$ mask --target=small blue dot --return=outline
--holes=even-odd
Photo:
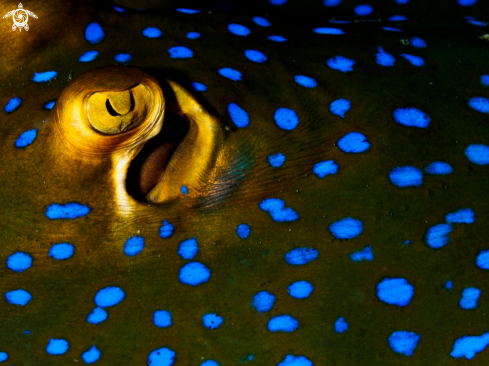
[[[99,52],[94,50],[91,50],[84,53],[84,54],[80,56],[79,61],[80,62],[90,62],[92,61],[98,56]]]
[[[38,73],[34,72],[34,75],[32,80],[35,82],[46,82],[51,80],[56,77],[58,73],[55,71],[46,71],[48,72],[44,72]]]
[[[467,22],[477,26],[483,26],[483,27],[487,26],[488,23],[482,21],[472,20],[468,19],[470,20],[467,20]]]
[[[340,334],[343,333],[348,330],[348,323],[345,321],[343,317],[339,317],[335,323],[335,331]]]
[[[153,321],[154,323],[157,327],[164,328],[168,327],[172,325],[172,319],[171,314],[169,311],[165,310],[158,310],[154,312],[153,317]]]
[[[198,262],[191,262],[183,266],[180,270],[179,277],[180,283],[187,284],[192,286],[196,286],[203,283],[208,281],[210,277],[211,273],[209,269],[203,264]]]
[[[284,42],[288,40],[284,37],[279,35],[271,35],[267,37],[267,39],[275,42]]]
[[[246,224],[241,224],[237,227],[236,231],[238,236],[243,239],[247,238],[250,234],[251,230],[250,226]]]
[[[276,316],[271,319],[268,323],[268,330],[272,332],[279,332],[277,331],[286,332],[291,332],[297,329],[299,325],[299,322],[294,318],[288,315],[282,315],[280,316]]]
[[[268,156],[268,160],[269,164],[273,167],[279,167],[283,165],[286,159],[286,156],[279,152],[279,153]]]
[[[360,235],[363,230],[363,225],[360,220],[356,220],[350,217],[348,217],[341,220],[337,221],[330,225],[329,230],[336,238],[344,240],[345,239],[352,239]]]
[[[363,250],[355,252],[351,254],[350,255],[351,260],[355,262],[364,261],[372,261],[374,257],[371,246],[366,246]]]
[[[185,195],[188,194],[188,190],[189,191],[187,186],[183,185],[182,187],[181,185],[181,193]]]
[[[92,346],[89,350],[85,351],[82,355],[82,358],[85,363],[90,364],[94,363],[100,358],[101,354],[101,353],[96,346]]]
[[[338,70],[345,73],[351,71],[353,71],[353,66],[355,63],[355,61],[344,57],[342,56],[338,56],[334,58],[332,58],[327,60],[327,64],[331,69]]]
[[[219,74],[234,81],[240,81],[241,79],[242,74],[238,71],[234,69],[228,68],[223,68],[219,70]]]
[[[164,239],[168,238],[172,236],[174,230],[174,226],[166,220],[164,220],[162,225],[159,230],[159,233],[160,237]]]
[[[164,347],[162,348],[156,349],[151,352],[148,357],[148,365],[153,366],[169,366],[173,365],[176,354],[173,350],[172,350],[168,348]]]
[[[394,111],[393,115],[396,122],[403,125],[410,127],[427,128],[431,120],[429,116],[425,113],[415,108],[408,107],[410,108],[399,108]]]
[[[445,288],[449,290],[452,290],[453,286],[453,285],[452,281],[447,281],[445,285]]]
[[[43,106],[43,108],[47,110],[51,110],[54,107],[56,100],[50,100],[52,101],[47,101]]]
[[[22,133],[16,141],[14,145],[18,148],[23,148],[32,144],[37,136],[37,129],[32,129]]]
[[[317,28],[313,29],[313,32],[320,34],[324,34],[337,35],[345,34],[343,30],[337,28],[319,27],[321,28]]]
[[[236,127],[240,128],[244,128],[248,126],[249,122],[249,117],[246,111],[240,107],[235,103],[232,103],[228,105],[228,112],[232,120],[236,126]]]
[[[203,92],[207,90],[207,86],[201,83],[197,82],[194,82],[190,84],[192,85],[192,86],[195,90]]]
[[[407,17],[406,17],[402,15],[393,15],[388,18],[389,21],[404,21],[408,20]]]
[[[129,62],[133,59],[132,58],[130,54],[121,53],[121,54],[116,55],[114,58],[114,60],[120,63],[124,63]]]
[[[334,101],[330,104],[330,111],[334,114],[343,118],[345,118],[345,113],[349,111],[351,107],[351,103],[349,100],[343,99],[339,99]]]
[[[128,256],[135,256],[141,252],[144,248],[145,245],[144,238],[139,236],[133,236],[126,241],[124,248],[124,253]]]
[[[187,38],[190,39],[196,39],[200,37],[201,35],[200,33],[196,32],[188,32],[187,34]]]
[[[204,327],[211,329],[216,329],[223,323],[224,319],[220,316],[214,313],[212,314],[207,314],[202,317]]]
[[[343,0],[324,0],[324,5],[328,7],[335,7],[339,5],[342,1]]]
[[[283,200],[276,198],[270,198],[262,201],[259,205],[262,210],[268,212],[271,216],[274,221],[279,222],[290,222],[299,219],[299,216],[291,207],[285,208],[285,203]]]
[[[16,252],[8,257],[7,262],[7,267],[12,270],[16,272],[21,273],[30,268],[32,264],[32,258],[29,254],[21,252]]]
[[[124,291],[118,287],[109,286],[98,291],[96,295],[94,300],[97,306],[102,308],[106,307],[110,307],[118,304],[124,299],[125,295]]]
[[[157,38],[161,36],[162,34],[161,30],[157,29],[159,28],[151,27],[144,29],[143,32],[142,32],[145,37],[150,38]]]
[[[57,339],[51,338],[46,348],[47,353],[51,354],[52,355],[60,355],[66,353],[69,347],[69,345],[67,341],[63,339]]]
[[[275,296],[267,291],[262,291],[257,293],[254,297],[252,301],[252,307],[253,307],[259,312],[266,312],[271,310],[274,304],[275,300]]]
[[[481,290],[478,289],[473,287],[469,287],[471,288],[466,288],[463,290],[461,299],[459,301],[459,305],[461,309],[472,309],[477,308],[477,303],[481,293]]]
[[[174,10],[176,10],[176,11],[187,14],[196,14],[201,12],[202,11],[198,10],[183,8],[178,8]]]
[[[307,76],[301,75],[296,75],[294,78],[296,83],[302,86],[309,88],[313,88],[317,86],[317,82],[312,78]]]
[[[487,75],[481,75],[481,82],[482,86],[487,87],[489,87],[489,74]]]
[[[476,260],[476,263],[478,267],[482,269],[489,270],[489,250],[482,250],[478,256]]]
[[[425,41],[420,38],[417,37],[413,37],[410,39],[410,43],[413,47],[418,48],[423,48],[427,46],[425,42]]]
[[[319,254],[318,250],[308,247],[299,247],[301,248],[296,248],[286,253],[285,258],[286,262],[291,265],[304,265],[314,260],[316,260]]]
[[[295,298],[299,299],[303,299],[309,297],[313,290],[313,288],[312,284],[306,281],[298,281],[288,286],[288,289],[289,295]]]
[[[484,113],[489,113],[489,99],[484,98],[480,97],[474,97],[469,100],[469,105],[475,110]]]
[[[384,27],[381,29],[388,31],[398,32],[402,32],[403,31],[397,28],[388,27]]]
[[[13,97],[15,98],[10,99],[8,103],[5,105],[4,109],[6,113],[10,113],[16,110],[21,105],[22,101],[23,100],[17,97]]]
[[[447,175],[452,173],[452,168],[449,164],[442,162],[434,162],[425,167],[425,172],[432,175]]]
[[[399,55],[403,57],[407,60],[414,66],[420,67],[424,66],[424,60],[420,57],[408,54],[401,54]]]
[[[366,136],[361,133],[355,132],[351,132],[339,139],[337,144],[340,149],[344,152],[349,153],[360,153],[365,151],[370,148],[370,144],[367,140]]]
[[[236,24],[229,24],[228,27],[229,32],[230,32],[233,34],[240,36],[246,36],[250,34],[250,30],[246,27],[244,25]]]
[[[489,146],[481,144],[472,144],[467,147],[465,151],[465,154],[469,160],[473,163],[480,165],[485,165],[489,164]]]
[[[85,37],[88,42],[92,44],[97,44],[101,42],[101,41],[104,37],[104,33],[101,26],[99,24],[94,22],[95,23],[90,23],[87,27],[85,31]]]
[[[380,300],[390,305],[395,305],[403,307],[409,304],[414,293],[414,287],[409,284],[406,279],[402,278],[384,278],[377,286],[377,295]]]
[[[421,170],[415,167],[411,166],[405,166],[403,167],[396,167],[390,172],[389,177],[392,183],[400,188],[416,186],[417,187],[421,186],[423,179]]]
[[[94,311],[88,315],[87,320],[88,322],[94,324],[98,324],[106,320],[108,316],[107,311],[102,308],[98,307],[97,307],[92,310]]]
[[[391,334],[388,339],[389,344],[392,350],[397,353],[402,354],[406,356],[411,356],[413,353],[421,337],[420,335],[413,332],[405,331],[396,331]]]
[[[335,160],[329,160],[327,161],[322,161],[314,165],[313,169],[313,173],[319,177],[319,178],[323,178],[327,175],[337,174],[338,170],[338,165],[333,161]]]
[[[267,58],[262,52],[255,50],[246,50],[245,53],[246,58],[254,62],[261,63],[265,62],[267,59]]]
[[[74,252],[75,249],[73,245],[68,243],[57,243],[59,244],[54,244],[51,248],[49,252],[49,257],[51,257],[58,260],[63,260],[68,259],[73,256]]]
[[[297,115],[295,111],[291,109],[284,108],[280,108],[275,111],[274,118],[276,123],[281,129],[290,131],[291,130],[295,129],[299,123],[299,120]]]
[[[6,293],[5,295],[7,300],[10,304],[17,305],[25,306],[31,300],[32,296],[26,291],[22,289],[18,289],[18,290],[11,291]]]
[[[431,248],[436,249],[440,248],[447,244],[450,240],[448,235],[452,230],[451,225],[445,224],[440,224],[430,227],[428,230],[425,239],[427,243]]]
[[[271,25],[271,23],[266,19],[262,17],[257,16],[252,18],[252,20],[258,25],[264,27],[270,27]]]
[[[366,4],[362,5],[359,5],[354,8],[354,11],[356,15],[361,16],[366,16],[370,15],[373,11],[373,9],[370,5]]]
[[[178,254],[181,257],[186,260],[190,260],[194,258],[197,255],[198,251],[198,244],[196,240],[196,237],[182,241],[179,245]]]

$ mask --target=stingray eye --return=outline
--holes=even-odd
[[[87,107],[88,113],[88,119],[91,126],[99,132],[111,135],[129,131],[139,126],[146,118],[153,104],[153,97],[151,91],[147,86],[139,84],[128,89],[120,91],[106,91],[93,93],[89,98]]]

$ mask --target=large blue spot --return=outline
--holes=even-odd
[[[363,152],[369,149],[370,145],[366,137],[361,133],[355,132],[351,132],[341,138],[338,142],[338,146],[343,152],[350,153],[358,153]]]
[[[348,324],[344,319],[343,317],[339,317],[335,323],[335,331],[340,334],[343,333],[348,330]]]
[[[259,205],[262,210],[268,212],[271,216],[274,221],[279,222],[290,222],[299,219],[299,216],[291,207],[285,208],[285,203],[283,200],[276,198],[270,198],[262,201]]]
[[[173,365],[176,354],[173,350],[169,349],[169,348],[164,347],[155,350],[150,353],[148,357],[148,366],[169,366]]]
[[[21,252],[16,252],[8,257],[7,262],[7,267],[12,270],[20,273],[30,268],[32,264],[32,258],[29,254]]]
[[[51,338],[46,348],[47,353],[51,354],[52,355],[60,355],[66,353],[69,347],[69,345],[67,341],[63,339],[57,339]]]
[[[489,332],[483,334],[480,336],[464,336],[455,340],[453,348],[450,354],[452,357],[457,358],[465,357],[466,359],[470,359],[474,358],[476,353],[483,351],[489,343]]]
[[[15,145],[18,148],[23,148],[33,143],[33,142],[37,136],[37,129],[33,129],[26,131],[20,135],[18,139],[16,140]]]
[[[306,281],[298,281],[288,286],[288,289],[289,295],[295,298],[299,299],[303,299],[309,297],[313,290],[313,288],[312,284]]]
[[[313,29],[314,32],[320,34],[325,34],[338,35],[345,34],[343,30],[337,28],[321,27],[319,28],[317,28]]]
[[[285,155],[284,155],[281,153],[276,153],[278,154],[273,154],[269,156],[268,157],[268,161],[272,167],[278,167],[282,166],[286,159]]]
[[[184,185],[182,185],[181,188],[181,193],[185,195],[188,194],[188,187]]]
[[[290,354],[285,357],[285,359],[276,366],[313,366],[313,363],[304,356],[294,356]],[[334,1],[332,0],[325,0],[328,1]],[[338,0],[333,0],[336,1]]]
[[[302,86],[309,88],[313,88],[317,86],[317,82],[312,78],[307,76],[301,75],[296,75],[294,79],[295,79],[296,83],[297,83]]]
[[[268,39],[275,42],[284,42],[288,40],[284,37],[279,35],[271,35],[266,38]]]
[[[170,326],[172,325],[172,321],[171,314],[169,311],[165,310],[158,310],[154,312],[153,317],[153,321],[155,325],[161,328],[165,328]]]
[[[377,286],[377,295],[380,300],[390,305],[395,305],[403,307],[409,304],[414,293],[414,287],[409,284],[406,279],[402,278],[384,278]]]
[[[85,31],[85,37],[88,42],[92,44],[97,44],[101,42],[101,41],[104,37],[104,33],[101,26],[99,24],[94,22],[95,23],[90,23],[87,27]]]
[[[52,100],[47,102],[43,105],[43,108],[47,110],[51,110],[54,107],[56,100]]]
[[[332,69],[341,71],[345,73],[351,71],[353,71],[353,66],[355,63],[355,61],[344,57],[342,56],[337,56],[337,57],[329,59],[326,62],[328,66]]]
[[[478,256],[476,260],[476,263],[478,267],[482,269],[489,270],[489,250],[482,250]]]
[[[406,54],[401,54],[399,55],[403,57],[407,60],[413,65],[419,67],[425,66],[424,65],[424,60],[420,57],[414,55]]]
[[[35,82],[46,82],[51,80],[57,76],[57,72],[55,71],[49,71],[45,72],[37,73],[35,72],[32,80]]]
[[[84,53],[84,54],[80,56],[79,61],[80,62],[90,62],[92,61],[98,56],[99,52],[95,50],[91,50]]]
[[[0,352],[0,362],[3,362],[7,360],[8,358],[8,354],[5,352]]]
[[[292,130],[296,128],[299,122],[298,116],[294,110],[285,108],[280,108],[275,111],[274,118],[276,123],[281,129],[288,130]]]
[[[484,98],[480,97],[475,97],[469,100],[469,102],[470,107],[471,107],[477,111],[484,113],[489,113],[489,99]]]
[[[363,250],[352,253],[354,254],[350,254],[351,261],[357,262],[365,260],[366,261],[372,261],[374,257],[371,246],[366,246]]]
[[[152,38],[157,38],[161,36],[162,34],[162,32],[157,28],[153,27],[149,27],[145,29],[142,32],[145,37]]]
[[[197,255],[198,251],[198,244],[196,240],[196,237],[182,241],[181,244],[180,242],[178,253],[183,259],[190,260],[194,258]]]
[[[417,37],[413,37],[410,39],[410,43],[413,47],[418,48],[422,48],[426,47],[426,45],[425,41]]]
[[[262,312],[266,312],[272,309],[273,306],[275,301],[275,296],[272,294],[266,291],[262,291],[257,293],[254,297],[252,301],[252,307],[254,307],[257,311]]]
[[[405,126],[412,127],[427,128],[431,120],[429,116],[425,113],[415,108],[408,107],[410,108],[399,108],[395,110],[393,114],[395,121]]]
[[[139,236],[133,236],[126,241],[124,248],[124,253],[128,256],[135,256],[141,252],[144,248],[145,245],[144,238]]]
[[[124,291],[120,287],[109,286],[98,291],[96,295],[94,300],[97,306],[102,308],[106,307],[110,307],[118,304],[124,299],[125,295]]]
[[[171,59],[172,58],[189,58],[193,57],[193,52],[188,48],[184,46],[176,46],[169,49],[168,50]]]
[[[487,87],[489,87],[489,75],[481,75],[481,82],[482,86]]]
[[[424,169],[426,173],[434,175],[447,175],[452,173],[452,168],[449,164],[442,162],[434,162],[424,168],[426,169]]]
[[[291,265],[303,265],[308,263],[318,258],[319,253],[316,249],[308,247],[301,247],[292,250],[285,254],[285,258],[286,262]]]
[[[191,83],[192,86],[195,90],[204,92],[205,91],[207,90],[207,86],[201,83],[197,82],[195,82]]]
[[[88,315],[87,320],[88,322],[94,324],[98,324],[106,320],[108,315],[106,310],[103,309],[103,308],[97,307]]]
[[[402,188],[405,187],[409,187],[414,186],[419,187],[422,183],[422,179],[423,179],[421,170],[415,167],[411,166],[405,166],[403,167],[396,167],[390,172],[389,177],[392,183],[397,186]]]
[[[114,60],[120,63],[124,63],[129,62],[132,60],[132,56],[130,54],[122,53],[121,54],[117,54],[114,58]]]
[[[159,230],[159,233],[160,237],[164,239],[168,238],[172,236],[174,230],[174,226],[166,220],[164,220],[162,225]]]
[[[462,6],[471,6],[475,4],[476,4],[477,0],[458,0],[458,4]]]
[[[224,319],[220,316],[214,313],[212,314],[207,314],[202,317],[203,323],[203,325],[207,328],[212,329],[216,329],[223,323]]]
[[[183,8],[178,8],[174,10],[176,10],[176,11],[187,14],[196,14],[201,12],[202,11],[198,10]]]
[[[394,66],[395,60],[395,59],[392,55],[385,52],[381,46],[378,47],[378,52],[376,55],[376,63],[382,66],[386,67],[390,67]]]
[[[421,336],[413,332],[405,331],[394,331],[388,339],[390,346],[394,352],[407,356],[411,356],[416,348]]]
[[[49,257],[53,257],[55,259],[60,260],[64,260],[69,258],[73,256],[74,252],[75,249],[73,245],[68,243],[57,243],[59,244],[54,244],[50,249],[49,253]]]
[[[297,329],[299,325],[299,322],[294,318],[288,315],[282,315],[280,316],[276,316],[271,319],[268,323],[268,330],[272,332],[276,332],[280,331],[287,332],[291,332]]]
[[[179,277],[180,283],[187,284],[192,286],[196,286],[209,280],[211,273],[209,269],[203,264],[198,262],[191,262],[183,266],[180,270]]]
[[[249,125],[249,117],[246,111],[240,107],[235,103],[232,103],[228,105],[228,112],[232,120],[238,128],[243,128]]]
[[[357,237],[363,230],[363,226],[361,220],[356,220],[350,217],[337,221],[330,225],[329,230],[336,238],[341,239],[351,239]]]
[[[313,173],[319,177],[319,178],[323,178],[327,175],[337,174],[338,170],[338,165],[333,161],[335,160],[329,160],[327,161],[322,161],[314,165],[313,169]]]
[[[25,305],[31,300],[32,296],[26,291],[22,289],[18,289],[18,290],[11,291],[6,293],[5,295],[7,300],[10,304],[23,306]]]
[[[73,219],[77,218],[82,217],[88,214],[92,210],[88,206],[84,205],[74,202],[68,203],[64,205],[58,204],[53,204],[49,205],[46,212],[46,216],[50,219]]]
[[[237,24],[233,24],[233,23],[228,25],[228,30],[232,33],[239,36],[246,36],[250,34],[250,30],[246,27],[243,25]]]
[[[330,7],[334,7],[338,6],[341,2],[343,0],[324,0],[324,5]]]
[[[234,81],[240,81],[241,79],[242,74],[238,71],[234,69],[228,68],[223,68],[219,70],[219,74]]]
[[[445,224],[440,224],[431,227],[428,229],[425,240],[430,247],[436,249],[440,248],[447,244],[450,240],[448,235],[452,230],[451,225]]]
[[[5,112],[10,113],[14,111],[21,105],[22,101],[23,100],[17,97],[13,97],[15,98],[10,99],[4,108]]]
[[[366,4],[362,4],[364,5],[359,5],[354,8],[354,11],[356,15],[361,16],[366,16],[370,15],[373,11],[373,9],[370,5]]]
[[[82,354],[82,358],[84,362],[88,364],[92,364],[94,363],[100,358],[101,354],[100,350],[94,345],[89,349]]]
[[[445,220],[448,223],[463,223],[470,224],[475,222],[475,215],[473,211],[469,208],[465,209],[461,209],[455,212],[447,214]]]
[[[188,32],[187,34],[187,38],[190,39],[196,39],[200,37],[201,35],[200,33],[196,32]]]
[[[264,27],[270,27],[271,25],[271,23],[266,19],[262,17],[257,16],[252,18],[252,20],[258,25]]]
[[[330,104],[330,111],[334,114],[339,116],[343,118],[345,118],[345,113],[350,110],[351,106],[351,102],[349,100],[343,99],[339,99],[334,101]]]
[[[481,144],[471,144],[466,148],[465,153],[465,154],[471,162],[480,165],[485,165],[489,164],[489,146]]]
[[[481,290],[473,287],[470,287],[463,290],[461,299],[459,301],[459,305],[461,309],[473,309],[477,307],[477,303],[481,293]]]
[[[243,239],[247,238],[250,234],[251,229],[249,225],[245,224],[241,224],[237,227],[236,231],[238,236]]]
[[[258,63],[262,63],[266,61],[267,59],[267,58],[262,52],[255,50],[246,50],[245,52],[245,56],[250,60]]]

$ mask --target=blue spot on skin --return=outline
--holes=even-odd
[[[79,61],[80,62],[90,62],[92,61],[98,56],[99,52],[94,50],[91,50],[84,53],[84,54],[80,56]]]
[[[97,44],[101,42],[104,37],[104,33],[101,26],[97,23],[93,22],[95,23],[90,23],[87,27],[85,31],[85,37],[88,42],[92,44]]]
[[[282,315],[280,316],[276,316],[271,319],[268,323],[268,330],[272,332],[276,332],[280,331],[285,332],[291,332],[297,329],[299,325],[299,322],[294,318],[288,315]]]
[[[121,54],[116,55],[114,58],[115,61],[120,63],[124,63],[129,62],[133,59],[132,58],[130,54],[121,53]]]
[[[16,140],[15,145],[18,148],[23,148],[32,144],[35,139],[37,136],[37,129],[33,129],[26,131],[20,135],[18,139]]]
[[[276,5],[276,6],[285,4],[288,1],[286,0],[270,0],[270,2],[272,5]]]
[[[176,354],[174,351],[168,348],[165,347],[163,348],[156,349],[149,354],[148,359],[148,365],[153,366],[169,366],[173,365]]]
[[[425,167],[425,172],[432,175],[447,175],[452,173],[452,168],[449,164],[442,162],[434,162]]]
[[[252,307],[253,307],[259,312],[266,312],[271,310],[274,304],[275,300],[275,296],[272,294],[266,291],[261,291],[263,292],[258,292],[254,297],[252,301]]]
[[[484,113],[489,113],[489,99],[484,98],[480,97],[475,97],[469,100],[469,102],[470,107],[471,107],[477,111]]]
[[[399,54],[407,60],[413,65],[419,67],[425,66],[424,65],[424,60],[420,57],[408,54]]]
[[[25,306],[31,299],[33,297],[28,292],[22,289],[18,289],[18,290],[11,291],[6,293],[5,295],[7,300],[10,304],[17,305]]]
[[[338,142],[338,146],[343,152],[350,153],[360,153],[365,151],[369,149],[370,145],[366,138],[363,134],[356,132],[351,132],[341,138]]]
[[[395,110],[393,114],[395,121],[405,126],[412,127],[427,128],[431,120],[429,116],[425,113],[415,108],[408,107],[410,108],[399,108]]]
[[[330,175],[335,174],[338,172],[338,165],[333,161],[335,160],[330,160],[326,161],[322,161],[314,165],[313,169],[313,173],[320,178],[324,178],[326,175]]]
[[[181,283],[186,284],[193,286],[196,286],[209,280],[211,273],[209,269],[203,264],[198,262],[190,262],[181,268],[179,275],[179,279]]]
[[[172,58],[189,58],[193,57],[193,52],[188,48],[184,46],[176,46],[169,49],[168,50],[171,59]]]
[[[43,107],[43,108],[47,110],[51,110],[54,107],[56,100],[52,100],[54,101],[49,101],[44,104]]]
[[[421,170],[415,167],[411,166],[405,166],[403,167],[396,167],[390,172],[389,177],[392,183],[397,186],[401,188],[414,186],[419,187],[422,183],[422,179],[423,179]]]
[[[171,326],[172,324],[172,320],[170,312],[166,310],[158,310],[154,312],[153,317],[153,321],[155,325],[161,328],[165,328]]]
[[[279,167],[283,165],[286,159],[285,155],[284,155],[281,153],[276,153],[278,154],[273,154],[269,156],[268,157],[268,161],[272,167]]]
[[[252,61],[259,63],[262,63],[266,61],[267,59],[267,58],[262,52],[255,50],[246,50],[245,53],[246,58],[247,58]]]
[[[240,36],[246,36],[250,34],[250,30],[246,27],[243,25],[237,24],[233,24],[233,23],[228,25],[228,30],[233,34]]]
[[[348,324],[344,319],[343,317],[339,317],[337,321],[335,323],[335,331],[340,334],[343,333],[348,330]]]
[[[410,39],[410,43],[413,47],[418,48],[423,48],[427,46],[424,40],[421,39],[417,37],[414,37]]]
[[[114,6],[114,9],[118,12],[124,12],[124,9],[120,8],[121,7]]]
[[[234,69],[228,68],[223,68],[219,70],[219,74],[234,81],[240,81],[241,79],[242,74],[238,71]]]
[[[476,260],[476,263],[478,267],[482,269],[489,270],[489,250],[482,250],[478,256]]]
[[[477,1],[478,0],[458,0],[458,4],[461,6],[470,6],[474,5]]]
[[[8,358],[8,354],[5,352],[0,352],[0,362],[3,362],[7,360]]]
[[[338,70],[345,73],[351,71],[353,71],[353,66],[356,62],[352,60],[341,56],[337,56],[337,57],[329,59],[326,63],[331,69]]]
[[[291,354],[290,354],[285,357],[285,359],[276,366],[313,366],[313,363],[305,357],[303,356],[298,356],[296,357]],[[332,0],[325,0],[328,1],[334,1]]]
[[[489,146],[481,144],[471,144],[473,145],[469,145],[465,151],[465,154],[469,160],[473,163],[480,165],[485,165],[489,164]]]
[[[153,27],[149,27],[145,29],[144,29],[142,33],[145,37],[152,38],[157,38],[161,36],[162,34],[162,32],[157,28]]]
[[[271,35],[267,37],[267,39],[275,42],[284,42],[288,40],[284,37],[279,35]]]
[[[453,284],[452,281],[447,281],[445,285],[445,287],[447,290],[451,290],[453,288]]]
[[[164,239],[168,238],[172,236],[174,230],[174,226],[166,220],[164,220],[162,225],[159,230],[159,233],[160,237]]]
[[[181,187],[181,193],[185,195],[188,194],[188,187],[184,185]]]
[[[462,223],[471,224],[475,222],[475,215],[473,211],[469,208],[465,209],[461,209],[455,212],[447,214],[445,220],[448,223]]]
[[[354,252],[354,253],[350,255],[351,260],[355,262],[364,261],[372,261],[374,257],[371,246],[367,246],[361,251]]]
[[[447,224],[439,224],[429,228],[425,239],[428,245],[432,248],[437,249],[442,247],[447,244],[450,240],[448,234],[452,231],[452,227]]]
[[[8,103],[5,105],[4,109],[6,113],[10,113],[14,111],[21,105],[22,101],[23,100],[17,97],[13,97],[15,98],[10,99]]]
[[[53,204],[49,205],[46,212],[46,216],[50,219],[73,219],[77,218],[82,217],[88,214],[92,210],[88,206],[84,205],[74,202],[68,203],[64,205],[58,204]]]
[[[228,112],[232,120],[236,126],[236,127],[240,128],[244,128],[248,126],[249,122],[249,117],[246,111],[244,110],[235,103],[232,103],[228,105]]]
[[[101,354],[100,350],[98,350],[96,346],[92,346],[91,348],[83,353],[82,356],[83,361],[88,364],[92,364],[94,363],[100,358]]]
[[[363,230],[363,226],[361,220],[356,220],[350,217],[337,221],[330,225],[329,230],[336,238],[341,239],[351,239],[356,237],[361,234]]]
[[[288,264],[293,265],[303,265],[308,263],[318,258],[319,253],[316,249],[308,247],[301,247],[292,250],[285,255],[285,259]]]
[[[334,7],[338,6],[341,2],[343,0],[324,0],[324,5],[330,7]]]
[[[57,76],[57,72],[55,71],[48,71],[46,72],[36,73],[35,72],[32,80],[35,82],[46,82],[51,80]]]
[[[187,34],[187,38],[190,39],[196,39],[200,37],[201,35],[200,33],[196,32],[190,32],[188,33]]]
[[[285,208],[285,203],[283,200],[276,198],[270,198],[262,201],[259,205],[262,210],[268,212],[271,216],[274,221],[279,222],[290,222],[299,219],[299,216],[291,207]]]
[[[349,111],[351,107],[351,103],[349,100],[343,99],[339,99],[334,101],[330,104],[330,111],[334,114],[343,118],[345,118],[345,113]]]
[[[249,225],[245,224],[241,224],[237,227],[236,231],[238,236],[243,239],[247,238],[250,234],[251,229]]]
[[[262,17],[257,16],[252,18],[252,20],[258,25],[264,27],[270,27],[271,25],[271,23],[266,19]]]
[[[314,32],[320,34],[325,34],[338,35],[345,34],[343,30],[337,28],[319,27],[321,28],[317,28],[313,29]]]
[[[406,17],[402,15],[394,15],[388,18],[389,21],[404,21],[408,20],[407,17]]]
[[[88,315],[87,320],[88,322],[94,324],[98,324],[106,320],[108,315],[106,310],[103,309],[103,308],[97,307]]]
[[[124,299],[125,295],[124,291],[121,288],[109,286],[105,288],[98,291],[96,295],[94,300],[97,306],[101,308],[114,306],[120,303]]]
[[[487,87],[489,87],[489,75],[481,75],[481,82],[482,86]]]
[[[390,305],[395,305],[403,307],[408,305],[414,293],[414,287],[409,284],[406,279],[402,278],[384,278],[377,286],[377,295],[380,300]]]
[[[296,75],[295,78],[294,77],[296,83],[302,86],[309,88],[313,88],[317,86],[317,82],[314,79],[307,76],[301,75]]]
[[[200,363],[200,366],[219,366],[219,365],[216,361],[212,360],[208,360],[204,361],[201,365]]]
[[[485,26],[483,27],[487,26],[487,23],[485,22],[474,20],[467,20],[467,22],[477,26]]]
[[[178,254],[179,256],[186,260],[190,260],[194,258],[197,255],[198,251],[198,244],[196,240],[196,237],[185,240],[183,241],[182,241],[179,246]]]
[[[141,252],[144,248],[145,245],[144,238],[139,236],[133,236],[126,241],[124,248],[124,253],[128,256],[135,256]]]
[[[212,314],[207,314],[202,317],[204,327],[211,329],[216,329],[223,323],[224,319],[220,316],[214,313]]]
[[[387,31],[402,32],[402,30],[396,28],[388,27],[383,27],[382,29]]]
[[[187,14],[195,14],[200,13],[200,10],[189,9],[185,8],[178,8],[174,10],[176,10],[176,11]]]
[[[7,262],[7,267],[12,270],[16,272],[21,273],[26,270],[30,268],[32,264],[32,258],[29,254],[21,252],[16,252],[8,257]]]
[[[51,354],[52,355],[60,355],[66,353],[69,347],[69,345],[67,341],[63,339],[57,339],[51,338],[46,348],[47,353]]]
[[[207,90],[207,86],[201,83],[197,82],[192,82],[191,85],[195,90],[203,92]]]
[[[49,252],[49,257],[51,257],[58,260],[64,260],[69,258],[73,256],[74,252],[75,249],[73,245],[68,243],[57,243],[59,244],[54,244],[51,248]]]
[[[455,358],[460,358],[464,357],[469,360],[475,357],[475,354],[481,352],[486,348],[489,343],[489,332],[483,334],[480,336],[464,336],[460,338],[456,339],[452,350],[450,355]]]
[[[373,9],[370,5],[366,4],[362,5],[359,5],[354,8],[354,11],[356,15],[361,16],[366,16],[370,15],[373,11]]]
[[[388,339],[390,346],[394,352],[407,356],[411,356],[417,346],[421,336],[413,332],[405,331],[397,331],[392,333]]]
[[[478,289],[473,287],[469,287],[471,288],[465,288],[462,293],[462,296],[459,302],[459,305],[461,309],[473,309],[477,307],[477,303],[481,293],[481,290]]]
[[[281,129],[290,131],[296,128],[299,122],[298,116],[297,115],[295,111],[290,109],[284,108],[280,108],[275,111],[274,118],[276,123]]]
[[[376,55],[376,63],[382,66],[386,67],[390,67],[394,66],[395,60],[395,59],[392,55],[385,52],[382,47],[378,46],[378,52]]]
[[[411,0],[396,0],[396,3],[399,4],[406,4]]]
[[[303,299],[309,297],[313,290],[313,285],[306,281],[298,281],[288,286],[288,289],[289,295],[295,298],[299,299]]]

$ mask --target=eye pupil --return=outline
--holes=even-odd
[[[117,113],[114,109],[110,103],[109,99],[107,99],[106,102],[106,108],[110,115],[115,116],[119,116],[122,114]]]

